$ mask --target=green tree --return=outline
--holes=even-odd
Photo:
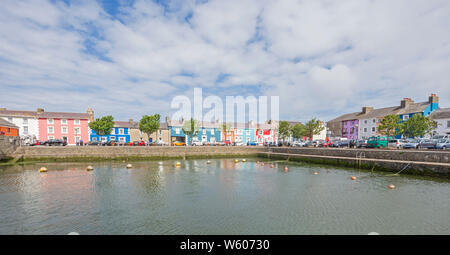
[[[155,132],[159,129],[160,125],[160,116],[159,114],[155,114],[153,115],[144,115],[141,119],[139,123],[139,130],[146,134],[147,134],[148,138],[150,139],[151,134]],[[158,137],[156,137],[156,140],[158,140]]]
[[[402,125],[399,116],[394,114],[392,114],[384,117],[381,122],[378,128],[379,132],[384,135],[386,135],[389,137],[393,136],[400,133],[401,131]]]
[[[285,141],[286,138],[290,137],[291,133],[291,129],[290,124],[286,121],[281,121],[279,122],[278,131],[278,135],[281,140]]]
[[[434,121],[426,117],[421,114],[415,114],[405,122],[401,123],[400,131],[402,135],[406,136],[407,137],[422,137],[428,134],[432,135],[433,130],[437,127],[437,122]]]
[[[114,126],[114,118],[111,116],[105,116],[101,118],[98,118],[94,121],[89,123],[89,128],[95,131],[97,135],[103,136],[104,135],[109,135],[111,132]]]
[[[193,137],[197,135],[200,127],[200,125],[198,121],[192,118],[189,120],[184,122],[182,129],[184,132],[188,137],[189,138],[187,142],[186,140],[186,144],[188,144],[188,142],[192,140]]]
[[[306,136],[310,138],[312,140],[314,135],[319,135],[325,128],[322,121],[318,120],[315,118],[314,118],[304,124],[304,136]]]
[[[298,139],[299,139],[305,136],[305,129],[303,125],[301,124],[298,124],[294,125],[291,129],[291,130],[293,138]]]

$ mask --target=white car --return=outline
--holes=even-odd
[[[236,141],[235,146],[244,146],[244,143],[242,142],[237,142]]]
[[[194,146],[202,146],[205,144],[201,141],[192,141],[191,145]]]

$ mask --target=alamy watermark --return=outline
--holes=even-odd
[[[249,122],[260,123],[265,123],[269,120],[276,123],[279,121],[279,96],[270,96],[270,102],[268,96],[248,96],[244,98],[243,96],[225,96],[225,106],[221,97],[215,96],[208,96],[203,99],[203,92],[202,88],[194,88],[193,103],[190,98],[184,95],[175,96],[172,100],[171,105],[171,109],[177,110],[171,117],[172,120],[190,120],[191,118],[199,122],[224,123],[239,123],[248,124]]]

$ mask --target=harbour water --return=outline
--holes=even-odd
[[[86,171],[87,163],[54,163],[18,166],[0,167],[0,234],[66,234],[72,232],[83,234],[360,234],[365,235],[371,232],[383,234],[450,234],[450,181],[404,176],[388,176],[384,173],[362,172],[352,169],[306,164],[290,164],[283,162],[257,164],[255,159],[249,159],[245,162],[234,163],[234,159],[209,160],[184,160],[177,168],[175,160],[140,162],[131,162],[132,168],[125,167],[130,162],[105,162],[92,164],[94,171]],[[48,171],[43,173],[38,172],[41,166],[47,167]],[[388,184],[394,184],[396,189],[387,189]],[[351,180],[351,176],[355,176],[357,180]]]

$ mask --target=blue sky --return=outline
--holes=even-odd
[[[230,96],[280,96],[280,115],[282,119],[304,121],[316,116],[325,121],[344,113],[358,111],[364,106],[384,107],[397,105],[404,96],[419,101],[426,101],[430,93],[438,93],[442,107],[450,107],[450,17],[450,4],[447,0],[415,1],[371,1],[357,0],[335,1],[278,1],[256,0],[198,1],[151,1],[135,0],[101,1],[39,0],[21,1],[5,0],[0,12],[0,107],[29,110],[41,107],[49,111],[68,111],[83,112],[89,107],[93,108],[97,116],[112,114],[117,120],[138,119],[144,114],[158,113],[170,116],[175,110],[169,108],[172,98],[177,95],[193,96],[193,87],[202,87],[205,95]]]

